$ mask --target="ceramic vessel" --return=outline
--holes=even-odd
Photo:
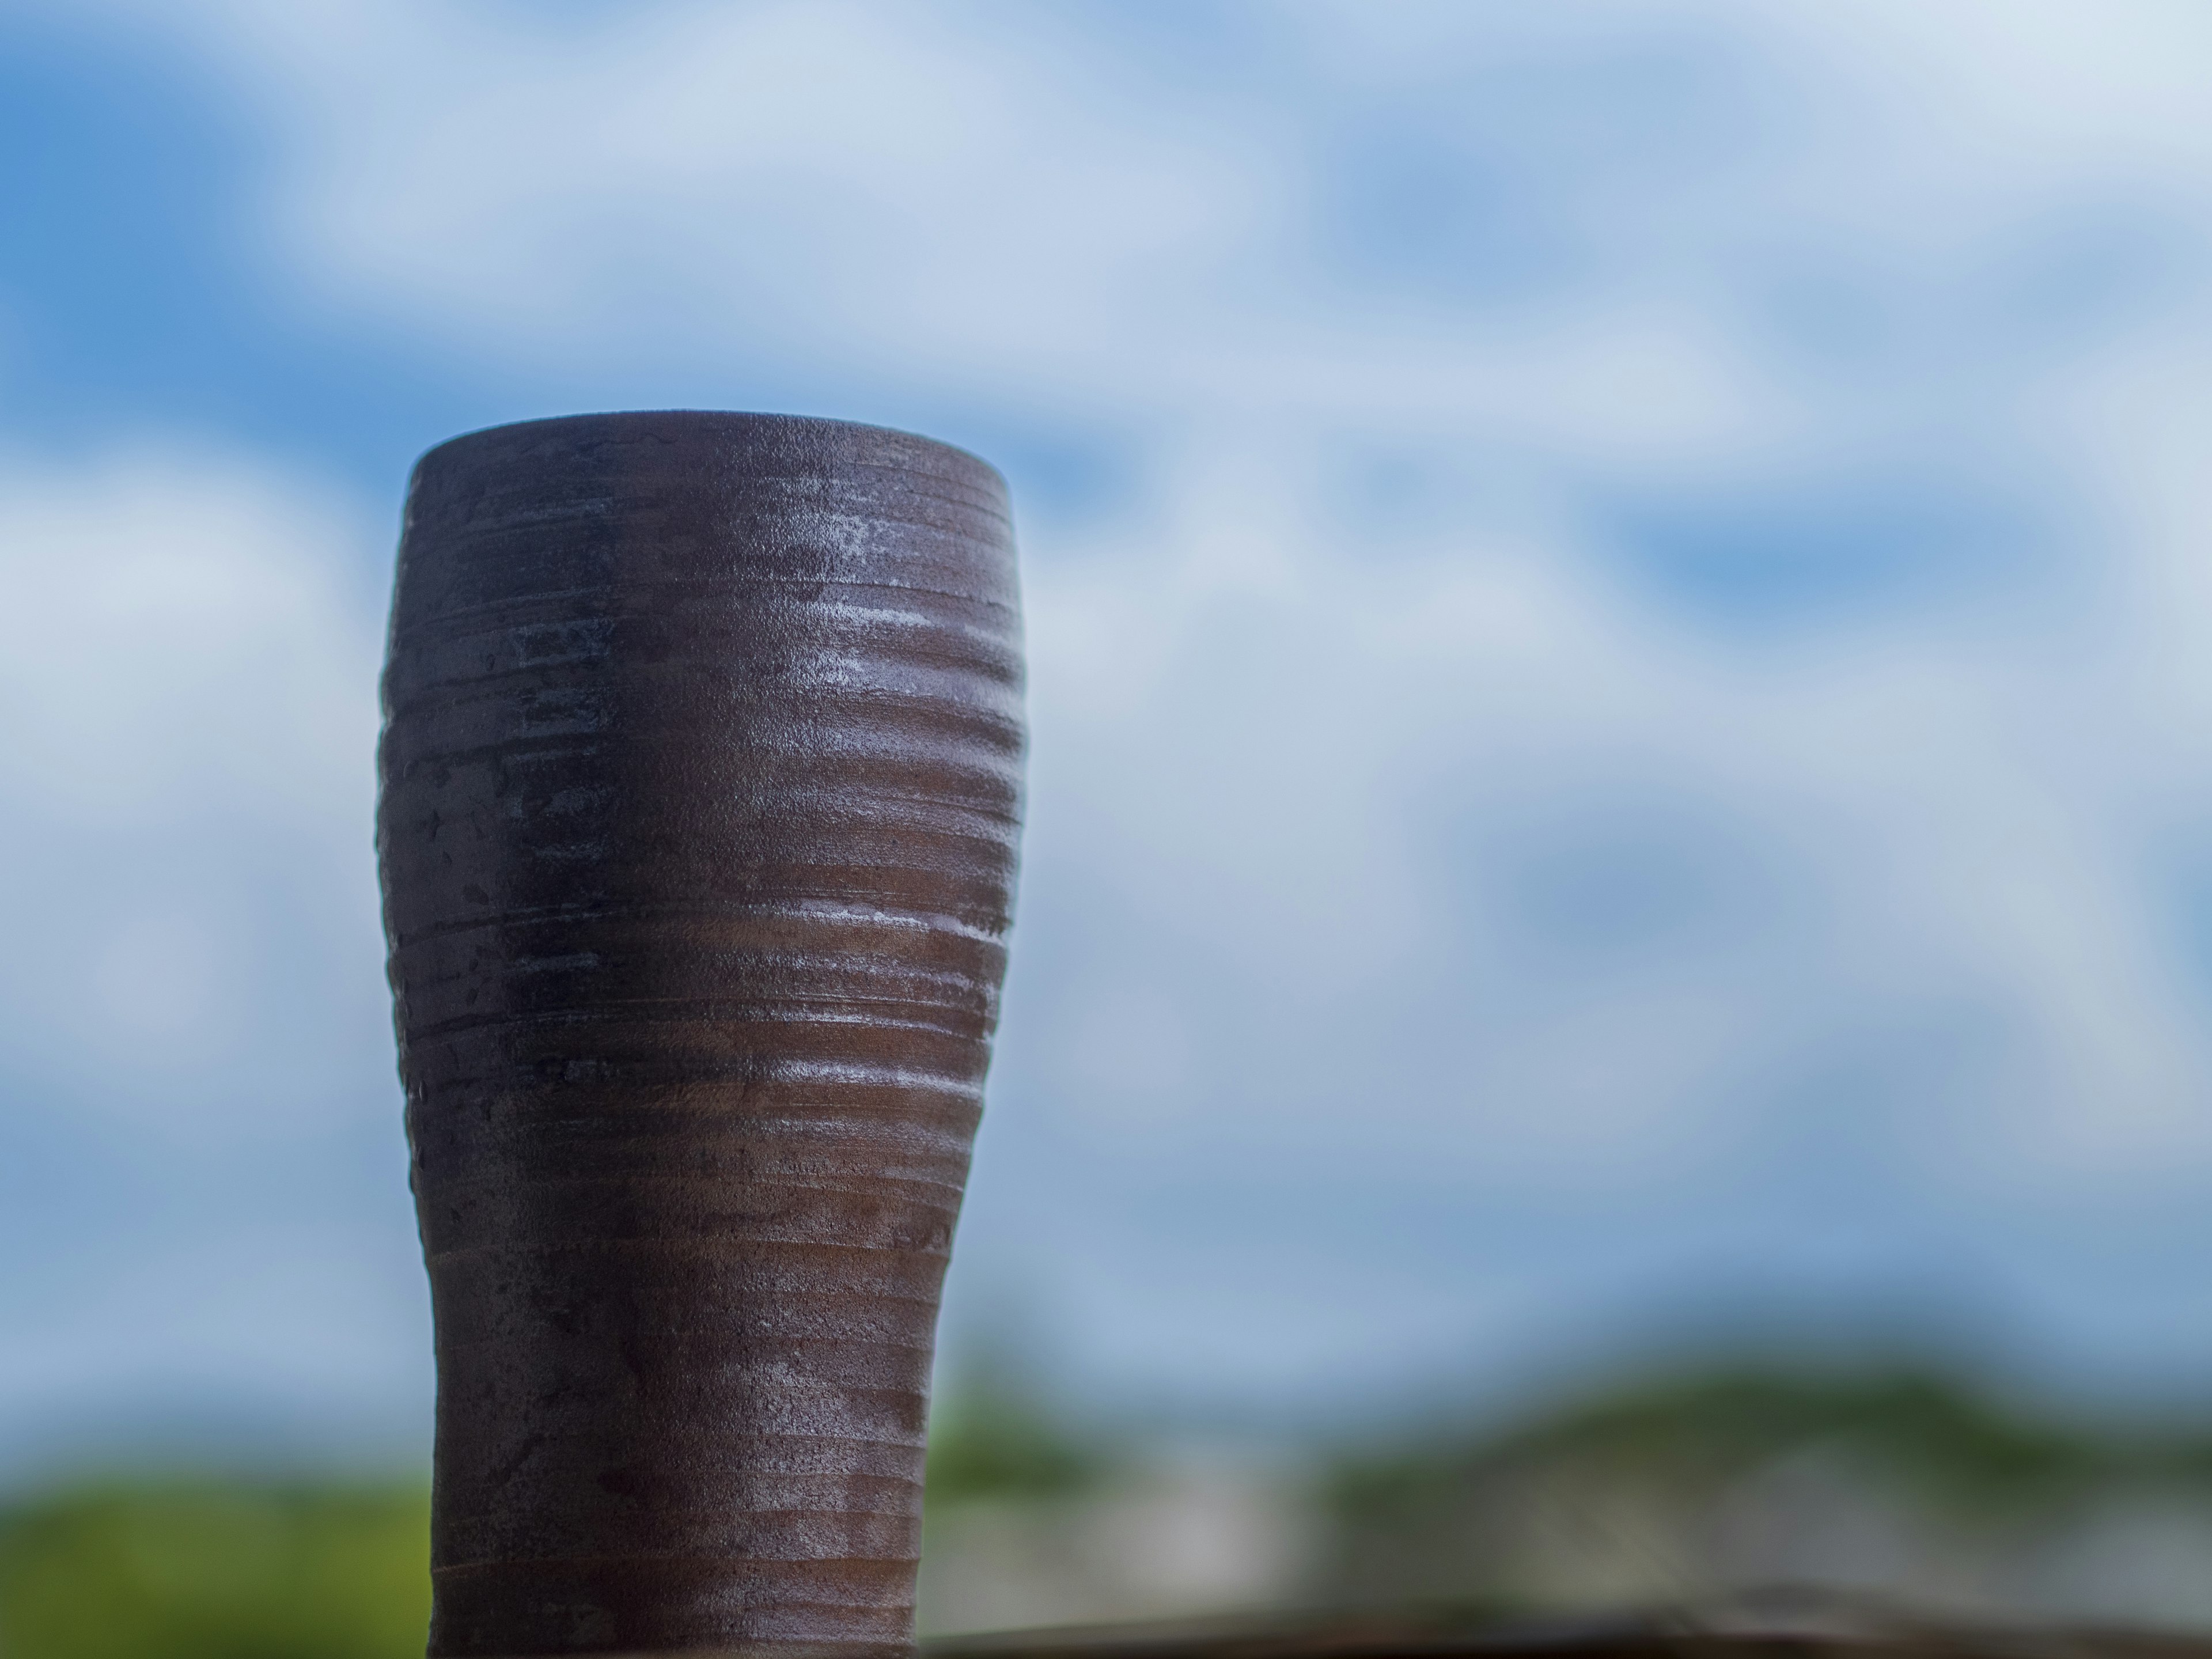
[[[781,416],[685,412],[592,416],[509,426],[453,440],[422,459],[410,489],[386,669],[378,839],[415,1195],[435,1312],[438,1377],[430,1655],[898,1653],[909,1644],[934,1318],[981,1101],[1014,881],[1024,737],[1017,574],[1003,481],[966,453],[883,428]]]

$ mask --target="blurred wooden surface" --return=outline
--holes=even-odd
[[[1433,1659],[1447,1655],[1485,1656],[1489,1659],[1753,1659],[1798,1656],[1942,1656],[1970,1659],[2212,1659],[2212,1632],[1951,1623],[1922,1610],[1820,1592],[1784,1593],[1713,1606],[1663,1608],[1583,1620],[1503,1618],[1481,1609],[1444,1607],[1387,1613],[1265,1615],[1153,1624],[1001,1632],[944,1638],[922,1644],[924,1659]]]

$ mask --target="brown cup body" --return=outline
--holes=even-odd
[[[1018,586],[1005,489],[994,471],[961,451],[883,429],[787,417],[688,412],[584,416],[491,429],[430,451],[411,483],[390,635],[378,834],[415,1194],[434,1308],[438,1374],[431,1656],[901,1651],[910,1641],[927,1399],[937,1305],[980,1108],[1012,897],[1024,740]]]

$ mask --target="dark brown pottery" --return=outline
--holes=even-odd
[[[968,453],[882,428],[780,416],[690,412],[580,416],[501,428],[454,440],[422,458],[410,489],[386,672],[379,842],[417,1215],[433,1287],[438,1376],[431,1656],[687,1653],[895,1655],[909,1646],[933,1328],[995,1020],[1015,866],[1024,735],[1016,567],[1003,481]]]

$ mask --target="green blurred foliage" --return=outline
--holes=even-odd
[[[2138,1435],[2022,1413],[1978,1389],[1938,1373],[1911,1368],[1841,1376],[1747,1366],[1635,1382],[1492,1431],[1430,1429],[1402,1444],[1339,1462],[1328,1486],[1335,1506],[1348,1516],[1373,1521],[1445,1501],[1468,1483],[1516,1467],[1591,1463],[1688,1491],[1737,1480],[1752,1468],[1810,1444],[1847,1451],[1935,1506],[1962,1514],[2022,1513],[2118,1480],[2158,1474],[2190,1482],[2212,1476],[2212,1444],[2200,1435]]]
[[[420,1659],[428,1615],[428,1490],[421,1486],[210,1481],[106,1484],[73,1488],[0,1512],[0,1654],[9,1659]]]
[[[1462,1593],[1486,1569],[1506,1571],[1523,1553],[1534,1516],[1580,1510],[1617,1529],[1620,1501],[1627,1499],[1679,1534],[1694,1534],[1732,1489],[1808,1454],[1961,1534],[1992,1537],[2045,1523],[2102,1494],[2131,1488],[2212,1498],[2212,1434],[2184,1426],[2164,1431],[2024,1409],[1990,1389],[1936,1369],[1906,1364],[1856,1370],[1812,1370],[1753,1361],[1629,1379],[1498,1424],[1429,1423],[1326,1461],[1319,1491],[1336,1542],[1314,1589],[1324,1601],[1402,1602]]]
[[[421,1659],[428,1616],[428,1492],[423,1485],[206,1479],[112,1480],[69,1486],[0,1510],[0,1659]],[[997,1497],[1035,1498],[1073,1495],[1088,1487],[1109,1465],[1106,1454],[1064,1426],[1035,1391],[996,1367],[986,1367],[953,1389],[933,1419],[927,1463],[933,1505]]]
[[[113,1480],[70,1486],[0,1510],[0,1659],[420,1659],[428,1618],[428,1492],[424,1485],[204,1479]],[[933,1504],[994,1497],[1049,1498],[1082,1492],[1108,1467],[1104,1454],[1065,1427],[1033,1390],[988,1366],[955,1388],[933,1419],[928,1460]]]
[[[1510,1568],[1530,1516],[1627,1492],[1663,1498],[1668,1525],[1691,1526],[1711,1498],[1811,1448],[1967,1528],[2014,1527],[2118,1486],[2212,1494],[2212,1431],[2107,1425],[2037,1413],[1936,1370],[1909,1366],[1842,1374],[1725,1363],[1698,1371],[1626,1380],[1507,1421],[1410,1424],[1364,1449],[1316,1447],[1311,1483],[1285,1501],[1312,1501],[1331,1538],[1302,1594],[1320,1603],[1520,1606]],[[77,1486],[0,1510],[0,1659],[418,1659],[428,1613],[427,1488],[416,1484],[143,1480]],[[1053,1508],[1109,1486],[1139,1447],[1133,1438],[1081,1427],[1018,1369],[985,1364],[955,1381],[933,1414],[928,1459],[931,1513],[992,1501]]]
[[[971,1367],[933,1410],[929,1431],[926,1492],[930,1505],[940,1507],[991,1498],[1038,1499],[1075,1496],[1092,1486],[1109,1471],[1115,1460],[1111,1449],[1069,1426],[1036,1385],[1013,1367],[988,1358]]]

